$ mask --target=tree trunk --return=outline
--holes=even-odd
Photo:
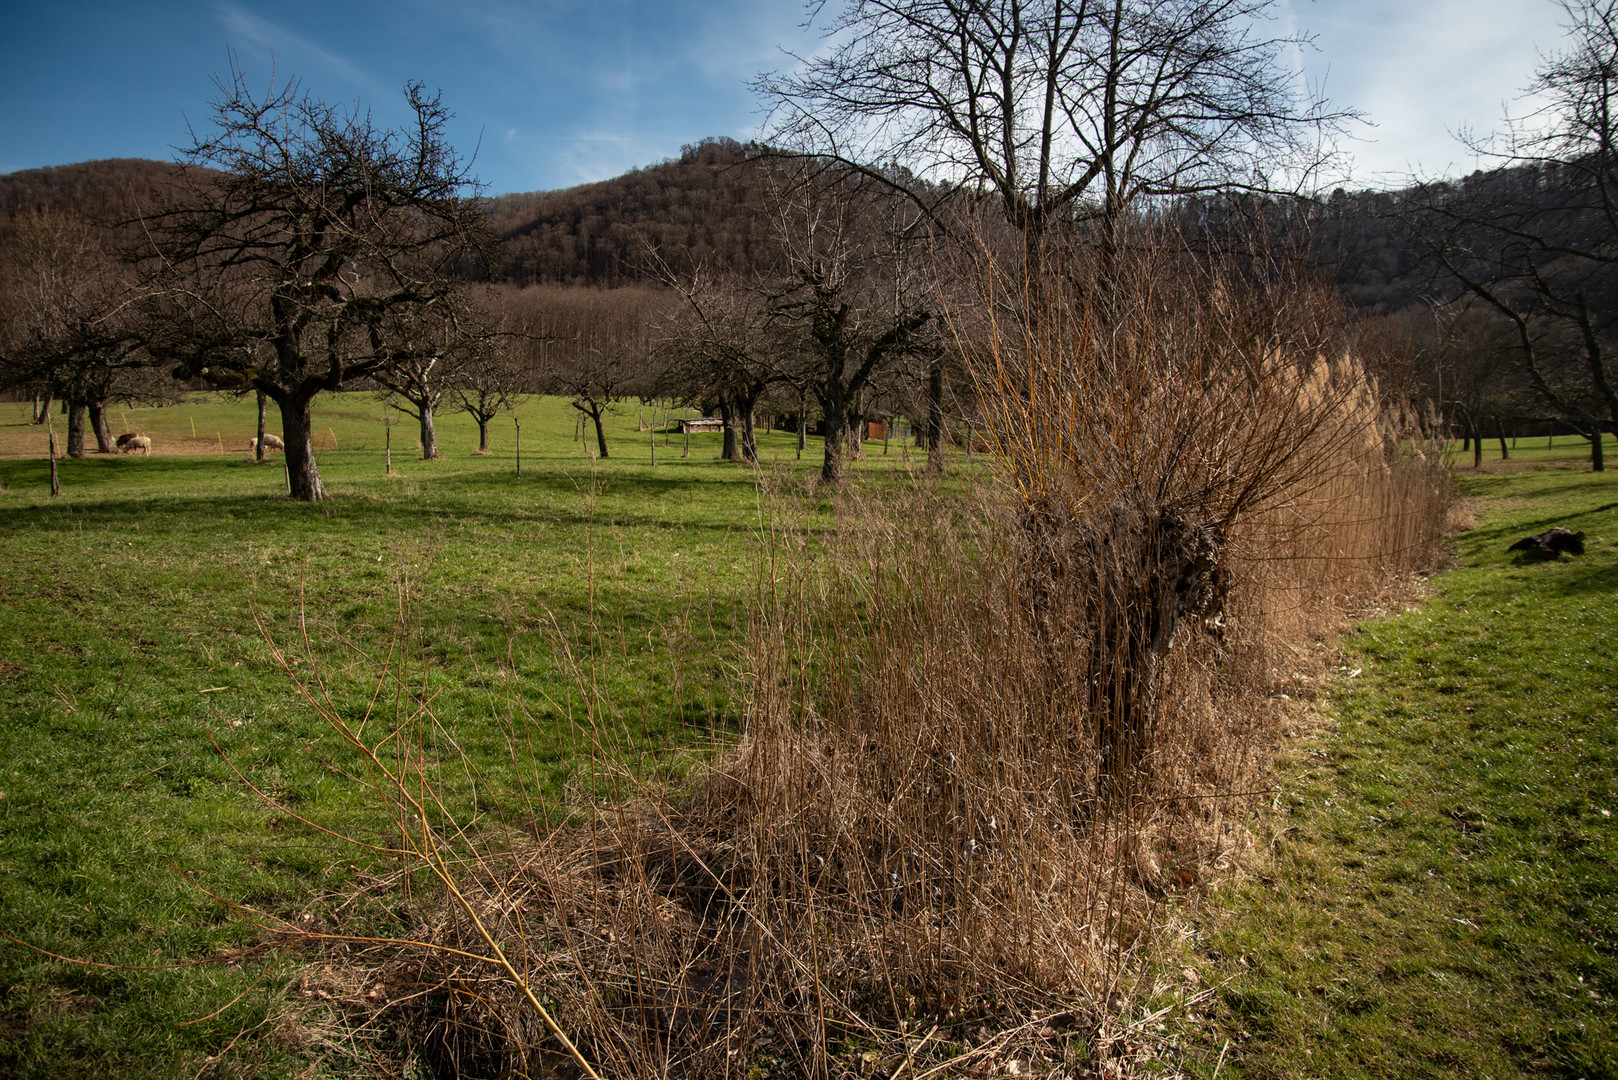
[[[255,445],[255,461],[262,463],[265,459],[267,450],[265,445],[266,429],[267,395],[259,389],[256,393],[257,405],[257,435]]]
[[[746,407],[741,410],[741,418],[742,422],[741,433],[740,460],[750,463],[756,463],[758,459],[754,410],[750,407]]]
[[[736,409],[731,398],[727,395],[719,398],[718,407],[721,417],[723,438],[721,459],[728,461],[739,460],[738,442],[736,424]]]
[[[36,407],[33,424],[45,424],[49,419],[52,402],[52,394],[47,392],[36,403]]]
[[[797,457],[800,461],[806,446],[808,387],[803,385],[800,389],[800,399],[797,420]]]
[[[107,420],[104,400],[97,400],[89,403],[88,409],[91,426],[95,434],[99,454],[116,453],[116,445]]]
[[[479,429],[479,453],[488,453],[488,419],[480,416],[476,418]]]
[[[1475,421],[1469,421],[1469,435],[1473,452],[1474,462],[1474,468],[1481,469],[1483,451],[1482,447],[1481,428]]]
[[[1507,444],[1507,438],[1505,428],[1502,420],[1497,417],[1497,434],[1501,452],[1501,460],[1509,460],[1509,450]]]
[[[1596,425],[1593,434],[1592,442],[1591,467],[1593,472],[1603,472],[1605,467],[1604,458],[1604,432],[1600,425]]]
[[[86,403],[78,399],[69,399],[68,406],[68,427],[66,456],[77,459],[84,457],[86,410]]]
[[[438,453],[432,408],[430,404],[422,404],[419,409],[420,435],[424,460],[433,460],[438,457]]]
[[[282,415],[285,463],[291,498],[301,501],[321,501],[330,497],[320,478],[312,446],[312,424],[311,405],[313,395],[294,394],[279,403]]]
[[[603,410],[599,407],[594,407],[590,414],[594,423],[600,459],[605,459],[609,456],[604,434],[602,419]]]
[[[828,395],[828,399],[822,402],[825,427],[825,447],[821,479],[823,484],[840,484],[847,469],[847,444],[848,431],[847,420],[842,401],[834,395]]]

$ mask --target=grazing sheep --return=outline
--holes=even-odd
[[[152,444],[150,438],[144,435],[133,435],[127,442],[122,444],[124,453],[132,453],[139,451],[149,456]]]
[[[266,434],[264,437],[264,446],[267,451],[284,451],[284,442],[280,437],[273,434]],[[258,445],[258,440],[255,438],[250,441],[248,450],[256,452]]]
[[[116,447],[120,452],[124,452],[128,443],[138,437],[136,433],[124,433],[116,437]]]

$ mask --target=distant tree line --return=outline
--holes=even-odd
[[[727,459],[752,460],[761,412],[825,434],[824,478],[835,481],[875,417],[906,415],[934,451],[975,408],[962,360],[980,326],[1034,320],[1038,297],[1003,305],[1079,248],[1099,255],[1101,295],[1129,236],[1240,259],[1324,274],[1360,314],[1356,349],[1387,395],[1427,432],[1460,434],[1481,454],[1481,440],[1553,422],[1594,440],[1618,418],[1611,361],[1618,295],[1608,70],[1618,65],[1613,0],[1569,2],[1570,42],[1538,74],[1554,123],[1483,146],[1497,166],[1460,180],[1314,198],[1285,194],[1262,171],[1341,117],[1316,104],[1286,105],[1266,81],[1279,44],[1236,33],[1242,7],[1157,6],[1132,24],[1093,22],[1087,8],[1007,3],[848,5],[849,44],[789,78],[759,82],[776,116],[772,147],[708,139],[657,165],[567,191],[483,197],[444,136],[445,108],[415,85],[405,91],[418,123],[393,132],[305,95],[294,83],[258,101],[235,72],[221,82],[214,123],[177,165],[118,159],[0,176],[0,385],[68,413],[67,453],[83,454],[88,431],[109,451],[108,402],[161,399],[183,384],[254,394],[279,406],[295,495],[324,496],[308,438],[309,403],[322,391],[368,388],[417,422],[424,456],[436,454],[435,411],[464,407],[482,429],[522,391],[566,395],[606,454],[605,417],[631,398],[720,416]],[[949,37],[1019,51],[1019,76],[998,90],[952,68],[934,46]],[[1199,104],[1186,114],[1130,65],[1173,54],[1182,39],[1212,50],[1176,75]],[[1076,87],[1114,87],[1110,95],[1065,98],[1041,112],[1041,70]],[[1049,22],[1040,41],[1000,26],[1006,12]],[[925,84],[959,93],[950,105],[910,91]],[[951,162],[962,178],[945,185],[923,178]]]

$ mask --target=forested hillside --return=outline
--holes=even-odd
[[[689,148],[678,158],[638,169],[612,179],[557,191],[500,194],[486,199],[497,247],[494,276],[515,285],[552,284],[616,287],[650,278],[653,250],[677,273],[687,273],[699,264],[716,271],[749,271],[768,249],[770,224],[764,213],[768,180],[748,159],[753,148],[729,139],[709,139]],[[1429,282],[1418,252],[1400,235],[1396,215],[1406,193],[1337,190],[1306,217],[1310,247],[1322,268],[1357,309],[1388,314],[1419,303]],[[180,166],[146,159],[108,159],[0,175],[0,209],[8,219],[37,205],[71,206],[95,219],[119,215],[133,193],[149,198],[172,184]]]
[[[729,139],[715,139],[687,148],[680,158],[633,171],[613,179],[560,191],[502,195],[488,200],[500,254],[499,274],[516,285],[561,284],[614,287],[648,278],[650,252],[655,249],[676,273],[686,273],[698,265],[721,271],[751,270],[755,255],[767,242],[768,223],[760,215],[765,193],[762,172],[749,162],[749,148]]]
[[[101,219],[121,216],[132,202],[172,188],[182,167],[172,163],[136,158],[100,160],[14,172],[0,176],[0,218],[7,222],[31,208],[45,206],[71,208],[92,218]]]

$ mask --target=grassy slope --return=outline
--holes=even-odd
[[[1193,1073],[1210,1075],[1229,1039],[1221,1075],[1256,1077],[1618,1077],[1618,666],[1618,474],[1593,474],[1569,468],[1459,475],[1458,482],[1476,500],[1482,525],[1458,538],[1458,567],[1435,580],[1432,600],[1414,612],[1365,625],[1344,644],[1344,664],[1364,674],[1338,686],[1336,726],[1309,738],[1282,771],[1274,874],[1213,905],[1205,940],[1206,974],[1224,982],[1212,1027],[1194,1034]],[[1558,523],[1586,531],[1587,555],[1551,564],[1522,564],[1504,551],[1511,541]]]
[[[189,871],[220,895],[285,912],[315,890],[340,887],[351,858],[319,835],[291,827],[235,780],[206,733],[281,801],[330,825],[374,829],[336,741],[295,697],[255,625],[255,609],[278,640],[296,644],[301,594],[326,679],[347,716],[363,712],[375,655],[387,649],[400,577],[408,573],[418,599],[416,657],[427,658],[435,708],[482,776],[481,809],[518,810],[504,718],[526,708],[535,757],[528,767],[542,799],[559,801],[583,744],[575,722],[583,715],[561,646],[591,659],[627,741],[650,753],[700,742],[732,723],[724,691],[754,574],[759,514],[756,473],[717,461],[718,435],[697,436],[688,459],[676,435],[652,468],[631,407],[612,421],[612,460],[596,463],[572,439],[573,419],[562,402],[531,401],[522,408],[523,476],[515,478],[510,419],[498,420],[493,457],[472,457],[476,429],[461,417],[442,418],[442,462],[412,461],[410,426],[394,427],[394,479],[382,476],[380,406],[359,395],[317,402],[316,425],[342,449],[318,455],[335,502],[297,506],[284,499],[279,465],[255,466],[246,454],[162,456],[166,438],[219,429],[243,447],[253,425],[251,403],[199,400],[183,408],[131,412],[130,425],[154,434],[160,454],[62,463],[63,497],[49,498],[43,461],[0,461],[0,545],[5,567],[0,630],[0,927],[54,953],[122,965],[211,957],[250,935],[180,873]],[[0,1076],[187,1075],[272,1009],[282,972],[272,972],[229,1013],[190,1025],[253,986],[259,970],[229,965],[159,973],[64,965],[0,943]],[[296,1067],[282,1045],[258,1032],[235,1044],[233,1068],[274,1075]],[[792,472],[792,438],[765,434],[764,455]],[[24,406],[3,406],[0,424],[23,429]],[[876,447],[870,468],[899,462]],[[818,468],[816,443],[801,468]]]

